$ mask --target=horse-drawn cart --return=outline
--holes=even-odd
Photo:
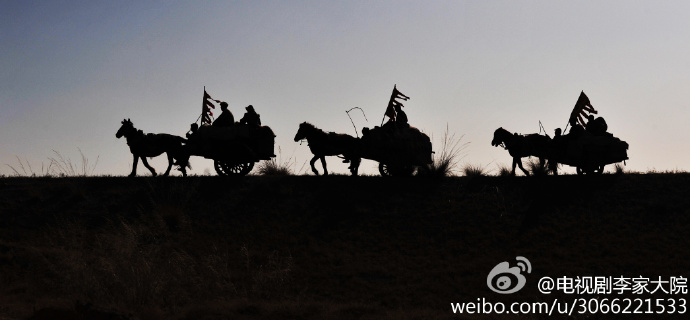
[[[269,127],[237,124],[236,125],[224,127],[205,125],[189,136],[185,149],[187,154],[214,160],[214,167],[219,176],[242,176],[248,174],[252,169],[255,163],[261,160],[269,160],[274,157],[274,145],[275,135]]]
[[[502,128],[495,130],[491,146],[502,146],[509,151],[513,159],[512,172],[513,176],[517,165],[527,176],[529,172],[522,167],[521,157],[537,156],[542,163],[547,158],[549,162],[549,170],[557,175],[557,163],[576,167],[578,174],[603,173],[605,165],[621,162],[628,160],[627,151],[629,145],[608,132],[608,126],[602,117],[594,118],[593,114],[598,114],[585,94],[582,91],[569,118],[567,127],[572,126],[568,134],[561,135],[561,129],[556,129],[556,133],[553,139],[546,135],[536,134],[521,135],[513,134]]]
[[[382,176],[408,176],[414,173],[416,167],[426,165],[432,163],[432,145],[428,136],[415,128],[403,123],[388,122],[382,126],[363,130],[363,136],[361,139],[361,157],[379,162],[379,171]]]
[[[628,147],[628,143],[619,139],[608,133],[601,135],[592,135],[584,131],[580,137],[569,137],[569,135],[554,138],[552,145],[551,160],[564,164],[575,167],[578,174],[603,173],[605,165],[621,162],[628,160],[627,151]]]
[[[599,114],[592,105],[588,97],[582,91],[571,113],[568,125],[572,126],[569,133],[564,136],[556,136],[553,140],[551,154],[551,159],[560,163],[576,167],[578,174],[603,173],[605,165],[621,162],[628,160],[627,151],[629,145],[608,132],[608,126],[602,117],[595,118],[593,114]]]

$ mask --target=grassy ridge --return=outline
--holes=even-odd
[[[549,301],[559,295],[544,296],[536,290],[536,280],[544,276],[644,276],[649,277],[688,276],[690,247],[687,231],[690,224],[690,174],[652,174],[644,175],[607,175],[596,177],[474,177],[439,179],[388,179],[377,177],[247,177],[239,180],[216,177],[170,178],[0,178],[0,293],[0,318],[24,318],[45,307],[57,307],[75,312],[75,302],[91,303],[96,308],[139,319],[336,318],[459,318],[450,311],[450,302],[474,301],[482,297],[496,301]],[[524,290],[509,296],[495,294],[486,287],[487,273],[501,261],[514,261],[517,255],[529,258],[534,269]]]

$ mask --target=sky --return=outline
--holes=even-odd
[[[430,136],[438,154],[446,129],[465,144],[460,165],[478,165],[490,172],[512,161],[507,151],[490,145],[494,129],[501,127],[517,133],[537,133],[540,121],[551,136],[555,128],[563,128],[581,91],[585,92],[614,135],[629,143],[627,170],[689,170],[690,136],[686,125],[690,122],[690,2],[684,1],[196,1],[0,1],[0,174],[9,175],[24,162],[37,174],[58,154],[80,167],[83,153],[97,175],[127,175],[131,171],[132,157],[124,139],[114,138],[122,120],[128,118],[145,133],[168,133],[183,136],[200,114],[204,88],[215,99],[227,101],[237,120],[250,103],[277,135],[275,148],[279,163],[289,162],[296,173],[306,173],[311,154],[306,144],[292,141],[300,122],[307,121],[324,130],[354,135],[364,127],[380,125],[393,85],[410,98],[404,105],[410,123]],[[213,174],[212,161],[194,156],[192,174]],[[328,158],[330,171],[346,174],[346,166],[335,158]],[[360,172],[375,174],[378,163],[364,160]],[[162,156],[149,162],[162,173],[168,161]],[[352,123],[346,111],[356,106],[364,111],[351,111]],[[148,172],[140,163],[138,173],[145,176]]]

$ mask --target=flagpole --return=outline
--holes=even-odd
[[[201,122],[199,125],[200,125],[200,127],[204,120],[203,119],[203,117],[205,112],[206,102],[206,97],[205,84],[203,87],[204,92],[202,97],[203,102],[202,103],[202,111],[200,116]]]
[[[390,98],[382,119],[381,126],[382,126],[385,120],[386,114],[388,110],[388,108],[391,104],[391,102],[394,98],[395,93],[397,84],[394,84],[394,90],[392,91],[391,98]]]

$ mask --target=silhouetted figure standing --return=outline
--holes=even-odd
[[[232,113],[228,108],[228,104],[225,102],[221,102],[220,104],[222,112],[220,116],[213,122],[212,126],[231,126],[235,124],[234,119],[234,117]]]
[[[261,124],[260,115],[255,111],[253,106],[251,105],[250,105],[246,107],[246,112],[243,117],[240,121],[240,124],[244,124],[256,126],[261,126]]]

